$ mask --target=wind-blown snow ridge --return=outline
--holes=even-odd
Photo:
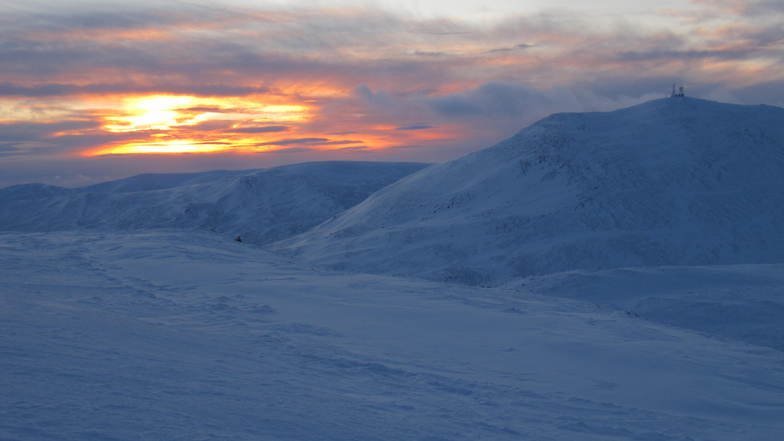
[[[304,234],[275,245],[295,252],[305,260],[335,268],[372,272],[410,275],[469,283],[486,283],[522,276],[571,270],[653,265],[686,265],[778,262],[784,260],[784,131],[784,109],[767,106],[742,106],[688,98],[669,98],[611,112],[555,114],[531,126],[498,145],[415,173],[380,191],[358,205]]]
[[[231,234],[240,234],[244,240],[260,243],[281,239],[303,231],[356,204],[378,189],[426,165],[411,163],[332,162],[298,164],[262,170],[238,171],[220,171],[186,174],[148,174],[76,189],[68,189],[38,184],[22,185],[0,189],[0,230],[31,231],[45,231],[78,229],[127,230],[154,228],[202,229]]]

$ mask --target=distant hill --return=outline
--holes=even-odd
[[[347,270],[415,276],[473,284],[494,283],[516,277],[579,269],[594,270],[628,266],[763,263],[784,261],[784,109],[767,106],[742,106],[688,98],[666,98],[611,112],[554,114],[493,147],[424,169],[380,190],[360,204],[304,234],[274,245],[276,249],[290,251],[309,262]]]
[[[38,184],[19,185],[0,189],[0,231],[48,231],[81,229],[126,230],[153,228],[199,229],[241,235],[244,240],[262,244],[299,233],[358,203],[375,191],[425,166],[417,163],[341,162],[318,162],[292,165],[262,170],[240,171],[221,171],[187,174],[148,174],[76,189],[69,189]]]

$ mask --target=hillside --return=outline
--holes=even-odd
[[[469,287],[373,275],[345,275],[299,267],[255,247],[238,246],[212,234],[194,231],[78,232],[0,234],[0,439],[21,441],[182,440],[281,441],[538,440],[561,441],[780,441],[784,432],[784,353],[772,349],[718,340],[570,299],[515,294],[503,289]]]
[[[668,98],[610,112],[554,114],[493,147],[420,171],[383,189],[360,204],[308,232],[274,245],[277,250],[286,250],[309,262],[339,269],[414,276],[473,284],[493,283],[517,277],[580,269],[594,270],[630,266],[692,265],[778,262],[784,260],[784,122],[784,109],[767,106],[741,106],[688,98]]]
[[[784,264],[757,264],[753,265],[722,265],[621,268],[599,271],[572,271],[531,277],[510,282],[507,287],[514,289],[522,295],[532,294],[577,299],[611,310],[623,311],[631,316],[663,324],[697,331],[715,338],[742,341],[753,345],[768,346],[784,352],[784,322],[781,318],[784,313]]]
[[[82,188],[70,189],[35,184],[21,185],[0,189],[0,231],[48,231],[81,229],[128,230],[159,228],[197,229],[242,235],[243,239],[258,243],[265,243],[299,233],[360,202],[373,192],[426,165],[411,163],[332,162],[298,164],[262,170],[242,171],[221,171],[187,174],[148,174]]]

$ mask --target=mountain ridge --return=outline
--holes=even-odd
[[[216,171],[182,174],[149,174],[73,189],[37,184],[24,184],[0,189],[0,231],[52,231],[78,229],[127,230],[157,228],[199,229],[242,236],[244,240],[260,244],[283,238],[302,231],[359,202],[375,190],[425,166],[418,163],[385,163],[334,161],[297,164],[273,168],[241,171]]]
[[[308,262],[338,269],[414,276],[473,284],[492,283],[516,277],[578,269],[596,270],[623,266],[770,263],[784,259],[784,198],[776,189],[784,187],[784,109],[771,106],[743,106],[689,98],[665,98],[610,112],[552,114],[494,146],[417,172],[379,191],[360,204],[307,232],[274,245],[275,249],[287,251]]]

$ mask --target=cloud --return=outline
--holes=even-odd
[[[360,146],[355,146],[345,147],[338,149],[337,150],[341,152],[366,152],[369,150],[367,146],[362,145]]]
[[[98,123],[94,121],[63,121],[59,122],[47,123],[23,122],[0,123],[0,142],[11,142],[38,141],[50,138],[53,134],[64,131],[94,128],[98,126]]]
[[[286,126],[263,126],[261,127],[249,127],[235,128],[227,130],[227,132],[238,133],[269,133],[282,132],[290,130],[290,128]]]
[[[417,130],[424,130],[433,128],[433,126],[424,124],[416,124],[418,125],[413,125],[403,126],[397,127],[396,130],[408,131]]]
[[[732,96],[738,101],[749,104],[769,104],[773,105],[784,106],[784,80],[776,80],[774,81],[762,82],[743,87],[736,89],[731,92]]]
[[[119,10],[115,8],[107,7],[102,8],[94,4],[87,9],[79,9],[78,4],[74,13],[70,14],[63,10],[57,10],[56,6],[48,11],[40,11],[24,13],[21,15],[28,21],[26,26],[30,31],[58,29],[68,31],[79,30],[106,29],[138,29],[175,24],[178,20],[177,15],[168,13],[163,14],[158,11],[136,7],[128,5]]]
[[[621,26],[598,30],[576,17],[515,17],[487,27],[453,20],[418,20],[367,8],[352,10],[232,10],[228,8],[143,9],[133,8],[94,11],[75,9],[20,17],[2,35],[0,46],[0,95],[38,97],[96,94],[154,92],[211,96],[240,96],[276,92],[276,83],[321,81],[342,89],[356,87],[357,94],[377,107],[394,100],[380,90],[431,95],[453,83],[511,82],[516,77],[531,85],[531,78],[564,84],[597,65],[617,63],[631,74],[645,72],[649,62],[700,63],[706,59],[738,60],[780,56],[780,50],[760,51],[763,37],[770,46],[781,40],[782,26],[770,23],[762,34],[757,26],[737,31],[728,45],[686,37],[714,28],[706,25],[685,33],[647,31]],[[92,39],[56,38],[57,32],[71,32],[75,29],[102,29],[109,35],[118,31],[118,38]],[[122,38],[127,29],[150,29],[171,34],[170,39],[152,41]],[[739,11],[772,7],[773,2],[742,3],[721,1],[717,7]],[[134,81],[105,82],[106,74],[128,77]],[[46,40],[35,36],[43,29],[50,31]],[[567,64],[573,68],[560,70],[558,66]],[[263,38],[264,45],[253,44]]]
[[[745,10],[743,11],[746,15],[757,16],[773,14],[778,15],[784,15],[784,1],[780,0],[760,0],[756,1],[749,1],[746,6]]]
[[[752,51],[736,49],[714,50],[674,50],[656,49],[648,51],[626,51],[618,53],[617,60],[629,62],[646,61],[653,61],[669,59],[674,60],[696,60],[708,58],[729,59],[743,59],[748,58],[753,55]]]
[[[300,144],[316,144],[330,141],[326,138],[293,138],[291,139],[284,139],[270,142],[260,143],[255,144],[258,146],[282,146]]]
[[[239,86],[208,84],[196,84],[190,85],[161,83],[146,85],[127,83],[99,83],[83,85],[56,83],[47,83],[28,86],[8,82],[0,84],[0,96],[41,97],[53,97],[73,95],[126,94],[162,93],[207,96],[241,96],[268,93],[269,89],[265,87]],[[217,107],[215,111],[221,111]]]
[[[498,116],[513,117],[524,113],[527,108],[541,104],[546,98],[542,93],[531,88],[517,84],[503,83],[487,83],[475,89],[462,93],[436,98],[431,101],[431,105],[435,111],[444,116],[451,117],[468,117],[481,116],[486,119]]]
[[[784,2],[781,0],[693,0],[691,2],[707,11],[715,11],[716,14],[728,14],[737,16],[756,17],[769,14],[780,15],[784,14]]]
[[[156,140],[218,143],[240,138],[249,145],[271,146],[270,151],[297,153],[298,159],[349,157],[354,150],[374,158],[444,160],[490,144],[555,111],[608,110],[666,94],[672,82],[685,83],[693,93],[743,102],[781,103],[784,30],[781,1],[702,0],[651,21],[631,15],[620,21],[611,16],[599,19],[568,11],[512,16],[492,23],[395,14],[375,7],[287,8],[260,5],[238,7],[222,2],[199,6],[184,2],[122,6],[66,2],[4,11],[0,28],[0,116],[0,145],[5,145],[4,158],[70,153],[105,144]],[[167,94],[227,98],[219,105],[194,106],[184,112],[214,114],[214,119],[170,130],[115,134],[100,129],[101,119],[110,114],[118,98],[143,94]],[[285,120],[259,110],[263,105],[304,104],[308,109],[300,119]],[[240,158],[215,154],[187,161],[189,167],[243,166]],[[256,110],[240,109],[239,96],[259,104]],[[170,167],[181,167],[174,161],[160,160]],[[79,173],[98,173],[99,166]]]
[[[447,53],[446,52],[436,51],[422,51],[418,50],[413,52],[413,54],[417,56],[428,57],[439,57],[447,55]]]
[[[259,153],[270,154],[293,154],[308,153],[314,150],[310,148],[296,147],[291,147],[289,148],[277,149],[260,151]]]
[[[651,95],[663,97],[669,95],[671,84],[676,83],[683,84],[685,79],[677,75],[647,75],[636,77],[630,77],[620,75],[588,79],[576,84],[576,89],[589,91],[596,96],[611,102],[616,102],[628,99],[634,99],[641,100],[649,98]],[[703,82],[693,86],[699,90],[707,92],[717,87],[715,83]]]
[[[208,120],[191,126],[187,126],[187,130],[191,132],[230,132],[233,128],[237,121],[218,119],[213,120]]]
[[[505,53],[510,52],[527,49],[535,47],[535,45],[524,43],[520,44],[517,44],[513,46],[509,47],[504,47],[496,48],[485,51],[485,52],[490,54],[495,53]]]
[[[336,140],[332,141],[328,141],[315,143],[315,145],[322,146],[336,146],[356,144],[361,144],[366,141],[358,140]]]
[[[6,143],[4,144],[0,144],[0,157],[5,156],[9,156],[17,154],[21,151],[20,150],[15,144]]]
[[[285,139],[274,141],[254,144],[258,146],[281,146],[305,144],[315,146],[337,146],[355,144],[359,144],[364,141],[358,140],[332,140],[325,138],[292,138],[290,139]]]

